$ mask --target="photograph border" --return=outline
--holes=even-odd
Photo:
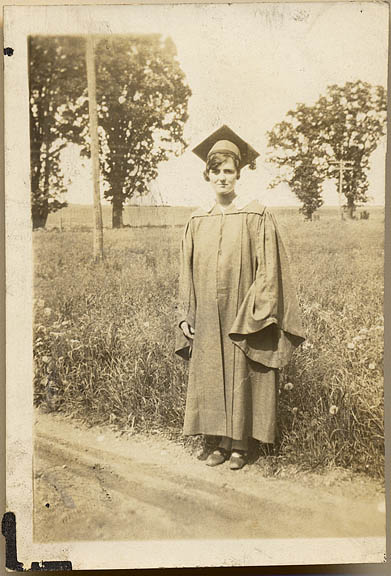
[[[67,34],[64,28],[72,26],[72,34],[95,33],[127,33],[107,25],[108,11],[112,9],[137,11],[158,8],[161,4],[138,5],[32,6],[5,6],[4,46],[13,46],[16,58],[8,58],[5,67],[5,182],[6,186],[5,209],[6,259],[6,376],[12,387],[8,386],[6,400],[7,449],[6,454],[7,482],[7,510],[15,513],[17,524],[18,559],[26,567],[38,559],[53,560],[70,560],[74,569],[91,569],[216,566],[243,566],[301,564],[304,556],[306,564],[335,564],[383,562],[385,549],[384,538],[342,538],[255,540],[154,541],[152,549],[149,541],[46,543],[34,543],[32,537],[32,517],[33,399],[32,386],[26,393],[26,381],[32,381],[32,362],[21,360],[20,351],[31,350],[29,355],[32,361],[32,291],[25,287],[32,287],[33,274],[32,261],[32,240],[29,191],[30,184],[29,165],[29,123],[27,57],[27,37],[31,34],[47,34],[47,24],[52,28],[50,34]],[[389,231],[389,197],[386,193],[386,231]],[[388,234],[386,234],[386,253],[390,253]],[[386,187],[389,191],[390,174],[388,170]],[[386,327],[386,342],[390,341]],[[284,550],[283,562],[280,550]],[[163,9],[170,9],[172,3]],[[386,396],[386,415],[388,402]],[[385,378],[385,395],[387,390]]]

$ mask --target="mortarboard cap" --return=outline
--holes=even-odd
[[[255,159],[259,156],[258,152],[226,125],[223,125],[209,136],[197,146],[193,150],[194,153],[205,162],[211,153],[223,152],[236,155],[239,159],[239,167],[243,169],[248,163],[253,170],[255,167]]]

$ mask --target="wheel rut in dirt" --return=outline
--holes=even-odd
[[[34,539],[39,540],[99,540],[223,538],[286,538],[383,536],[384,516],[376,507],[380,497],[347,496],[328,490],[301,485],[294,481],[265,478],[251,466],[234,473],[225,465],[212,469],[189,455],[179,446],[164,441],[160,438],[117,438],[110,429],[99,435],[94,429],[81,430],[65,419],[39,415],[35,432],[34,479]]]

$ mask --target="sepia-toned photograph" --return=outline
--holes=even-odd
[[[7,266],[7,512],[14,514],[19,560],[26,569],[38,562],[65,561],[74,569],[385,562],[386,522],[384,475],[384,264],[388,38],[388,6],[371,2],[278,3],[106,6],[8,7],[5,11],[5,45],[13,49],[5,58],[6,234]]]

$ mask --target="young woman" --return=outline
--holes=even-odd
[[[235,186],[243,167],[254,162],[258,153],[227,126],[223,126],[193,150],[207,165],[203,176],[214,188],[216,203],[210,211],[198,210],[191,217],[186,227],[182,243],[179,293],[177,354],[190,361],[189,378],[184,427],[184,435],[200,434],[220,437],[218,448],[207,457],[206,464],[212,467],[230,459],[230,469],[241,469],[247,461],[248,439],[252,437],[262,442],[273,443],[275,438],[278,372],[289,360],[292,352],[304,339],[295,292],[290,279],[287,259],[274,218],[267,209],[255,201],[243,207],[236,195]]]

